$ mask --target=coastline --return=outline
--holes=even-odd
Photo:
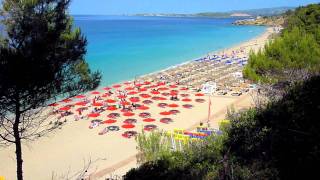
[[[251,50],[256,52],[264,47],[264,44],[270,40],[270,36],[275,32],[272,27],[267,27],[265,31],[261,34],[255,37],[222,50],[213,51],[207,54],[219,54],[219,55],[227,53],[231,54],[233,51],[238,50],[242,47],[249,47],[253,46],[253,48],[248,48],[250,50],[244,51],[243,55],[248,55]],[[103,169],[97,172],[90,174],[90,179],[99,179],[103,180],[104,178],[111,177],[114,175],[121,176],[131,169],[137,167],[136,158],[134,157],[138,154],[135,154],[121,161]],[[228,109],[231,106],[235,106],[235,110],[239,110],[245,108],[251,108],[254,104],[252,97],[251,98],[252,94],[247,94],[239,98],[238,98],[227,106],[223,108],[219,109],[219,111],[215,112],[210,116],[209,121],[210,126],[217,129],[219,125],[216,119],[224,119]],[[165,69],[144,75],[139,77],[142,78],[156,74],[179,67],[183,65],[187,65],[193,62],[197,59],[205,57],[206,55],[201,56],[201,57],[172,66]],[[208,118],[204,116],[203,118],[199,118],[197,122],[184,129],[191,130],[189,131],[196,129],[197,125],[201,122],[205,122]],[[229,98],[227,97],[220,97],[223,98]]]
[[[137,166],[134,156],[138,153],[135,148],[137,143],[132,139],[128,140],[111,134],[106,137],[98,136],[96,130],[88,130],[88,121],[82,121],[74,122],[68,119],[68,123],[64,127],[48,137],[24,146],[23,150],[25,165],[26,179],[31,179],[37,177],[41,179],[47,179],[54,173],[61,176],[66,173],[80,171],[83,167],[81,162],[87,158],[92,160],[99,159],[99,162],[94,164],[95,168],[90,169],[91,179],[97,179],[116,174],[123,175],[129,169]],[[222,97],[209,97],[212,102],[214,102],[214,107],[210,122],[211,127],[218,128],[217,119],[223,119],[225,115],[226,109],[232,105],[236,105],[239,108],[248,107],[252,106],[252,100],[249,94],[238,97],[230,97],[226,96]],[[175,118],[184,121],[178,121],[165,127],[164,130],[171,130],[176,127],[178,127],[192,130],[198,122],[207,120],[207,109],[208,103],[203,103],[189,112],[185,112]],[[265,42],[268,41],[268,36],[273,33],[272,28],[268,27],[265,32],[258,36],[247,41],[238,44],[224,50],[219,50],[210,52],[216,54],[230,54],[234,51],[239,51],[241,47],[245,47],[245,51],[238,55],[246,57],[251,49],[256,51],[263,47]],[[14,151],[11,150],[12,147],[0,151],[0,157],[7,163],[0,165],[0,174],[3,174],[10,179],[14,179],[15,170],[14,165]],[[190,68],[194,60],[190,60],[183,63],[172,66],[162,70],[138,77],[139,80],[166,71],[176,69],[182,66],[186,66]],[[50,166],[43,166],[50,161]]]
[[[238,50],[242,47],[254,46],[256,44],[251,44],[255,41],[257,41],[261,42],[261,39],[264,43],[265,42],[267,41],[263,40],[267,38],[264,36],[268,36],[274,33],[274,32],[271,27],[266,27],[265,31],[258,35],[245,41],[234,44],[227,48],[220,49],[212,51],[211,51],[196,58],[180,63],[170,66],[166,68],[162,69],[149,73],[139,76],[138,75],[136,79],[135,78],[121,81],[108,85],[108,87],[117,84],[121,84],[127,82],[133,82],[134,80],[144,79],[149,77],[169,70],[173,70],[180,67],[184,65],[189,65],[194,62],[195,62],[195,60],[203,58],[209,55],[214,55],[231,54],[233,50]],[[257,51],[261,48],[263,48],[263,46],[259,46],[258,48],[255,48],[252,50]],[[100,90],[104,87],[99,87],[98,90]]]

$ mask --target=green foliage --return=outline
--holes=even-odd
[[[320,110],[320,76],[314,76],[303,82],[298,81],[286,91],[285,95],[280,100],[268,102],[264,108],[252,108],[245,112],[234,114],[230,110],[229,117],[231,124],[223,127],[224,131],[223,136],[213,136],[201,143],[192,144],[181,151],[170,151],[163,156],[158,156],[156,161],[148,162],[126,174],[125,179],[245,179],[313,179],[318,176],[318,166],[320,159],[320,122],[318,118]],[[320,73],[320,54],[319,39],[320,35],[319,22],[319,5],[312,5],[286,13],[288,17],[287,27],[281,35],[265,46],[265,50],[257,53],[251,52],[249,62],[244,71],[245,76],[255,81],[268,82],[286,81],[289,77],[287,71],[303,69],[312,75]]]
[[[302,69],[310,74],[319,73],[320,71],[320,4],[314,4],[306,7],[299,8],[292,12],[292,11],[286,13],[287,18],[285,28],[281,35],[269,43],[265,45],[264,50],[256,53],[251,52],[249,58],[249,64],[245,67],[243,72],[245,77],[257,82],[263,82],[272,83],[280,81],[287,81],[290,77],[288,72]]]
[[[303,29],[308,33],[315,35],[317,41],[320,45],[320,40],[318,35],[320,26],[320,5],[318,4],[312,4],[305,7],[301,7],[296,9],[293,13],[289,14],[286,24],[286,29],[290,31],[294,29],[296,27]]]
[[[320,76],[312,78],[303,84],[299,84],[288,92],[282,99],[277,102],[270,102],[266,109],[259,112],[253,109],[241,115],[240,118],[232,120],[227,145],[231,147],[231,151],[240,163],[244,166],[252,168],[259,164],[260,166],[256,171],[266,169],[270,169],[278,173],[280,179],[309,179],[306,177],[313,177],[317,176],[317,171],[314,165],[320,163],[320,137],[319,133],[320,127],[320,123],[317,118],[320,107],[319,101],[320,97]]]
[[[163,134],[163,132],[154,131],[148,134],[147,134],[143,131],[136,137],[137,145],[138,143],[137,149],[139,150],[140,154],[138,160],[138,162],[142,163],[150,161],[155,161],[159,159],[160,157],[165,156],[170,153],[171,149],[171,145],[170,140],[168,137]]]
[[[159,153],[159,147],[167,147],[167,146],[160,143],[162,138],[158,138],[162,134],[154,133],[155,134],[150,134],[149,139],[145,139],[143,134],[143,140],[138,140],[138,149],[150,149],[148,150],[143,150],[152,154],[152,150],[155,150],[155,154],[147,156],[153,160],[143,164],[139,168],[130,170],[125,176],[125,179],[149,179],[150,177],[154,177],[151,179],[206,179],[206,178],[210,179],[218,174],[220,169],[222,166],[221,162],[222,157],[221,153],[224,147],[223,143],[225,140],[226,136],[224,135],[219,136],[213,135],[209,137],[203,141],[199,141],[189,142],[189,144],[185,145],[182,151],[173,151],[172,149],[168,149],[164,148],[164,153]],[[155,143],[159,143],[161,144],[155,145],[149,145]],[[146,144],[139,144],[144,143]]]
[[[1,19],[1,23],[4,27],[4,34],[0,35],[0,57],[0,138],[7,144],[14,143],[16,147],[17,171],[17,179],[23,180],[22,165],[22,153],[21,140],[32,140],[52,130],[51,126],[42,125],[45,121],[40,118],[41,110],[49,103],[60,97],[70,96],[96,88],[100,84],[101,74],[98,72],[91,72],[88,66],[84,60],[87,42],[79,29],[72,29],[73,22],[67,10],[70,0],[2,0]]]
[[[0,85],[1,105],[8,107],[16,106],[16,98],[23,102],[20,106],[21,110],[24,111],[44,105],[57,97],[66,96],[71,96],[78,93],[96,88],[100,82],[101,76],[99,72],[92,73],[84,60],[87,42],[81,33],[80,29],[72,27],[73,23],[71,17],[67,14],[68,0],[27,0],[21,1],[11,0],[3,1],[3,9],[0,11],[3,16],[2,22],[4,25],[6,36],[2,37],[0,52],[1,52],[0,59],[1,63],[0,70]],[[12,98],[12,92],[19,93]],[[15,113],[15,111],[10,111],[10,113]]]
[[[290,31],[285,31],[282,36],[275,39],[269,43],[265,45],[264,50],[257,53],[250,52],[248,65],[244,69],[244,76],[255,81],[269,82],[273,82],[281,80],[285,80],[287,78],[284,73],[288,70],[304,69],[311,73],[320,72],[320,46],[315,40],[313,35],[307,33],[303,30],[296,27]]]
[[[317,176],[317,166],[313,165],[320,163],[320,137],[319,133],[320,127],[320,122],[317,117],[320,110],[320,106],[319,102],[320,96],[320,76],[312,78],[304,83],[300,83],[290,89],[284,97],[276,102],[271,102],[263,109],[250,109],[235,116],[230,116],[231,120],[231,125],[225,127],[225,133],[221,136],[213,136],[200,143],[191,144],[182,151],[170,151],[163,156],[158,153],[157,160],[148,162],[136,169],[133,169],[125,175],[125,179],[231,179],[309,179]]]

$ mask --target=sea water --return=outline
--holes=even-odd
[[[231,23],[238,19],[232,18],[209,18],[163,17],[145,17],[123,16],[79,16],[74,16],[76,26],[80,27],[88,42],[86,59],[93,71],[99,70],[103,76],[101,85],[103,86],[127,80],[131,80],[139,76],[157,71],[203,56],[210,52],[224,49],[255,37],[264,32],[266,28],[259,26],[236,26]]]

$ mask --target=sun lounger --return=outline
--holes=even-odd
[[[107,133],[109,131],[107,127],[104,128],[97,134],[102,135],[103,135]]]
[[[98,127],[100,124],[101,123],[95,121],[91,123],[89,127],[91,129]]]

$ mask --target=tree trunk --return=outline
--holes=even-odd
[[[15,122],[13,126],[14,135],[15,139],[16,150],[16,154],[17,172],[17,180],[23,180],[23,174],[22,167],[23,162],[22,158],[22,154],[21,139],[19,130],[20,116],[19,106],[18,106],[16,111],[16,115]]]

